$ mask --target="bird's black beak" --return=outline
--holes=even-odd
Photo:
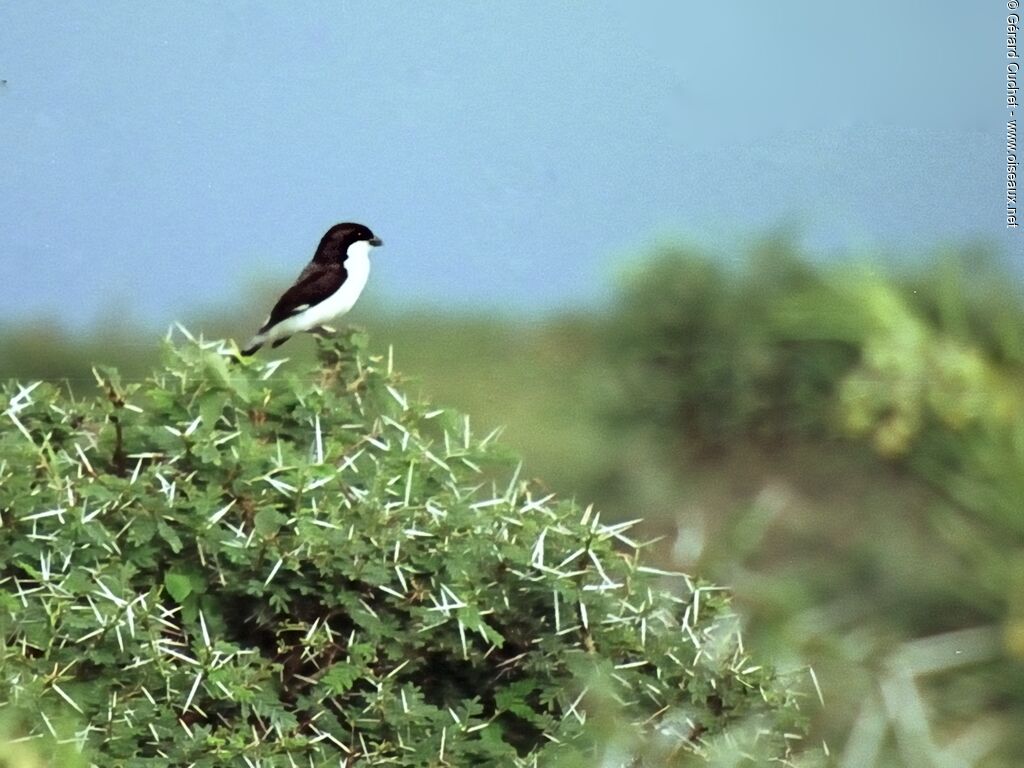
[[[371,246],[378,247],[383,245],[383,241],[378,237],[374,237],[369,240],[369,243]]]

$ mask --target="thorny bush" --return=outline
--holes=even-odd
[[[474,437],[467,418],[409,398],[389,360],[368,357],[363,335],[351,332],[319,343],[320,366],[297,376],[279,369],[279,361],[238,361],[224,342],[167,343],[163,368],[143,383],[123,383],[114,371],[97,369],[98,395],[82,399],[46,383],[8,385],[0,441],[0,717],[21,744],[74,743],[85,763],[104,766],[577,765],[691,765],[745,753],[750,764],[789,756],[802,724],[796,696],[770,671],[747,657],[723,591],[641,565],[628,523],[606,524],[594,510],[536,493],[490,436]]]

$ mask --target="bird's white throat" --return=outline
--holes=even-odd
[[[369,254],[373,247],[368,241],[357,241],[349,246],[346,253],[347,257],[346,262],[346,267],[350,269],[350,263],[354,260],[364,260],[368,258]]]

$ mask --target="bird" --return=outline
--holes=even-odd
[[[325,332],[323,324],[351,310],[366,285],[370,270],[370,252],[384,243],[366,225],[350,222],[335,224],[323,236],[310,263],[304,268],[294,283],[279,299],[264,323],[241,352],[242,356],[251,356],[267,343],[276,348],[298,332]]]

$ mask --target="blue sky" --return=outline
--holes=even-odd
[[[0,16],[0,201],[5,221],[0,230],[0,323],[48,316],[74,328],[120,312],[159,326],[217,306],[242,307],[258,283],[290,280],[304,265],[323,230],[338,220],[363,220],[384,238],[371,281],[375,300],[399,308],[439,304],[525,314],[591,302],[610,286],[618,263],[676,235],[729,251],[743,239],[783,223],[799,225],[810,248],[919,252],[944,243],[983,238],[1012,254],[1022,241],[1004,231],[1004,22],[1001,5],[865,1],[854,6],[800,3],[599,3],[8,3]]]

